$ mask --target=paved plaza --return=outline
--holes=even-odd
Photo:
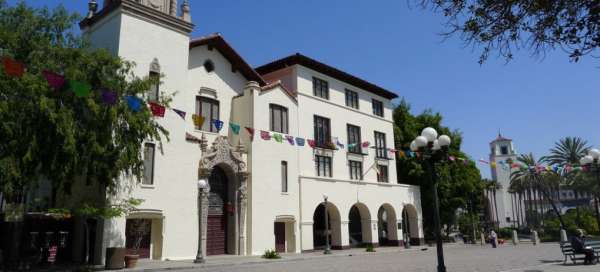
[[[312,271],[329,272],[339,271],[344,272],[359,272],[364,271],[375,272],[382,271],[423,272],[436,271],[436,259],[435,246],[425,249],[413,248],[409,250],[396,248],[380,248],[374,253],[368,253],[358,249],[339,251],[334,251],[333,255],[324,256],[319,252],[303,254],[284,255],[282,259],[273,261],[262,259],[258,257],[209,257],[206,264],[200,265],[195,265],[190,261],[152,262],[141,263],[136,271],[156,271],[165,270],[188,271],[277,272],[283,271],[290,272]],[[445,250],[446,263],[448,272],[476,271],[481,272],[490,271],[530,272],[579,271],[583,272],[600,270],[600,266],[562,265],[563,257],[557,244],[544,244],[536,246],[529,244],[523,244],[516,247],[507,245],[494,249],[488,246],[454,245],[447,246]]]

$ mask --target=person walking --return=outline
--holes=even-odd
[[[575,254],[585,254],[584,266],[585,265],[595,264],[594,252],[593,248],[589,247],[590,246],[585,246],[585,236],[582,229],[576,229],[576,235],[571,236],[571,245]]]
[[[492,229],[490,233],[490,241],[492,245],[493,248],[497,248],[497,236],[496,232]]]

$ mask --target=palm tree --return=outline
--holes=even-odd
[[[552,172],[538,172],[535,166],[541,162],[541,160],[536,160],[532,153],[528,154],[522,154],[516,159],[524,165],[524,166],[511,174],[511,181],[510,185],[512,190],[517,191],[526,191],[529,195],[529,200],[530,204],[529,210],[531,210],[531,202],[534,201],[531,195],[531,192],[539,192],[551,205],[554,211],[557,215],[563,229],[565,225],[561,215],[555,204],[554,199],[551,192],[560,185],[560,177]]]
[[[579,197],[578,186],[576,186],[577,181],[576,178],[577,177],[576,172],[568,172],[565,167],[579,164],[580,159],[588,153],[590,147],[586,141],[578,137],[566,137],[556,142],[554,147],[550,149],[550,155],[543,158],[545,162],[551,165],[556,165],[564,169],[560,174],[564,180],[563,183],[567,184],[569,189],[573,189],[576,200],[576,211],[577,217],[576,222],[578,226],[580,226]],[[600,220],[598,217],[597,220]]]
[[[487,189],[488,190],[493,194],[493,198],[494,204],[496,222],[495,223],[496,228],[500,227],[499,226],[499,221],[500,221],[498,213],[497,204],[496,191],[502,188],[502,187],[497,181],[493,180],[494,181],[488,181],[486,185]]]

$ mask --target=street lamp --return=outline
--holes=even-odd
[[[439,202],[437,188],[437,174],[435,168],[435,162],[444,161],[447,157],[448,150],[451,140],[449,136],[445,135],[438,136],[437,132],[434,128],[428,127],[422,130],[421,135],[416,137],[414,141],[410,143],[411,151],[418,152],[422,155],[418,157],[421,162],[425,164],[427,171],[431,178],[434,201],[434,224],[437,246],[437,253],[438,263],[437,272],[446,272],[446,268],[444,262],[439,210]]]
[[[202,178],[198,180],[198,219],[198,248],[196,258],[193,263],[204,263],[205,261],[203,252],[202,247],[202,235],[203,237],[202,228],[203,221],[202,223],[203,212],[202,214],[203,203],[207,193],[210,188],[208,181]]]
[[[596,181],[600,184],[600,150],[596,149],[592,149],[588,151],[588,155],[585,156],[580,159],[580,164],[583,166],[588,167],[588,168],[590,172],[594,172],[596,177]]]
[[[324,208],[325,217],[324,215],[325,226],[325,248],[323,254],[331,254],[331,250],[329,236],[329,218],[327,209],[328,199],[328,195],[324,194],[323,195],[324,203],[323,201]]]

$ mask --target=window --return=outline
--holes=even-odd
[[[153,179],[154,171],[155,149],[155,144],[151,143],[146,143],[144,146],[144,173],[143,177],[142,184],[147,185],[152,185],[154,184]]]
[[[360,127],[348,124],[347,127],[348,139],[347,143],[350,145],[351,144],[356,144],[352,146],[348,146],[348,152],[361,154],[362,153],[361,146],[361,136]]]
[[[285,107],[274,104],[270,104],[270,130],[273,131],[288,134],[288,111]]]
[[[501,146],[501,154],[503,155],[507,155],[508,153],[508,147],[506,146]]]
[[[330,125],[330,120],[327,118],[322,117],[314,115],[314,134],[315,145],[319,147],[327,147],[330,142],[331,142]]]
[[[375,99],[372,99],[373,114],[378,116],[383,117],[384,116],[383,109],[383,104],[382,102]]]
[[[350,175],[350,179],[355,180],[363,180],[362,171],[362,162],[358,161],[349,160],[349,167]]]
[[[286,161],[282,161],[281,164],[281,192],[288,192],[288,169],[287,167],[288,165]]]
[[[378,182],[386,183],[390,182],[388,180],[388,166],[384,165],[378,165],[378,171],[377,178]]]
[[[351,107],[355,109],[358,109],[359,107],[358,97],[358,93],[354,91],[346,89],[345,92],[346,102],[346,106]]]
[[[376,156],[377,158],[381,158],[386,159],[388,158],[387,153],[388,155],[386,144],[386,138],[384,133],[378,132],[376,130],[375,135],[375,140]]]
[[[205,118],[205,120],[201,128],[195,128],[203,131],[214,132],[219,132],[214,125],[213,120],[219,120],[219,101],[205,97],[197,97],[196,102],[196,114],[200,115]]]
[[[506,222],[510,223],[511,222],[511,218],[510,217],[506,217]]]
[[[315,161],[317,173],[317,176],[330,177],[332,176],[331,161],[331,157],[325,156],[315,155]]]
[[[159,97],[160,87],[159,89],[160,81],[160,75],[158,72],[152,71],[149,74],[149,78],[153,81],[147,93],[148,102],[149,101],[157,101]]]
[[[324,80],[314,77],[313,78],[313,92],[315,96],[320,97],[325,99],[329,99],[329,93],[328,82]]]
[[[203,65],[207,73],[211,73],[215,68],[214,63],[210,60],[206,60]]]

